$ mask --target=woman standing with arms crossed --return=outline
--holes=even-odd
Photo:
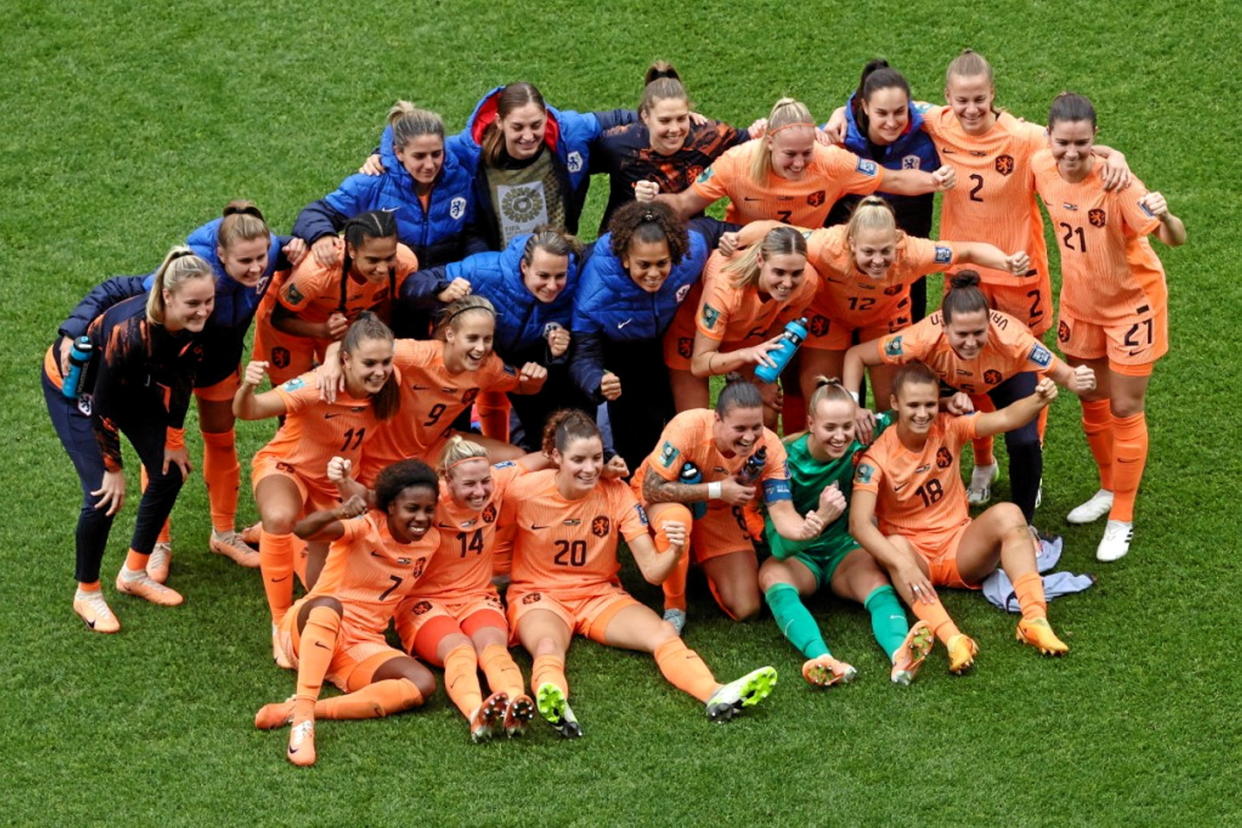
[[[145,570],[159,531],[169,514],[190,467],[185,450],[183,424],[197,370],[205,357],[200,336],[215,305],[214,275],[210,265],[187,248],[174,248],[156,272],[150,294],[116,303],[89,325],[92,355],[76,388],[65,389],[69,360],[64,339],[48,350],[43,367],[43,390],[53,424],[79,475],[83,496],[75,537],[77,589],[72,607],[93,632],[116,633],[121,626],[102,596],[98,574],[113,519],[123,505],[126,491],[119,436],[124,433],[137,452],[151,482],[142,495],[129,550],[116,582],[117,590],[163,606],[179,606],[184,597],[152,579]]]
[[[766,698],[777,681],[772,667],[761,668],[721,686],[704,663],[654,611],[632,598],[620,585],[617,547],[623,536],[645,579],[658,585],[669,573],[685,550],[686,526],[666,523],[667,552],[658,553],[648,532],[646,516],[629,488],[621,481],[601,478],[604,468],[602,440],[592,419],[582,412],[563,411],[550,418],[545,434],[545,451],[558,468],[524,475],[511,486],[500,519],[513,544],[513,578],[507,593],[511,629],[534,659],[531,682],[539,711],[563,737],[580,737],[583,732],[567,702],[569,693],[564,664],[573,636],[578,633],[604,645],[652,653],[662,674],[673,685],[704,703],[709,720],[725,721]]]
[[[1149,450],[1144,398],[1155,363],[1168,349],[1168,300],[1164,269],[1146,236],[1153,234],[1169,247],[1184,244],[1188,235],[1182,221],[1170,212],[1163,194],[1148,191],[1138,179],[1109,191],[1103,169],[1094,152],[1096,117],[1091,101],[1080,95],[1065,92],[1054,100],[1049,115],[1049,146],[1032,160],[1035,186],[1047,208],[1061,246],[1062,285],[1058,339],[1070,365],[1090,367],[1099,381],[1097,389],[1083,396],[1082,425],[1099,471],[1100,490],[1066,517],[1070,523],[1090,523],[1108,513],[1108,522],[1097,550],[1097,559],[1111,562],[1127,554],[1132,535],[1134,504]]]

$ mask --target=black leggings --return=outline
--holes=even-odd
[[[619,378],[622,388],[621,397],[607,403],[614,449],[625,461],[633,474],[658,444],[663,429],[676,413],[667,367],[665,366],[661,340],[605,342],[604,357],[607,368]]]
[[[1042,475],[1043,461],[1037,417],[1029,423],[1005,434],[1012,500],[1022,511],[1028,523],[1033,520],[1035,504]],[[1031,371],[1014,375],[987,393],[998,410],[1034,392],[1037,378]]]
[[[79,409],[78,401],[66,399],[43,372],[42,385],[52,423],[79,476],[83,499],[78,517],[75,537],[76,555],[75,577],[79,583],[93,583],[99,580],[101,564],[113,519],[95,506],[97,499],[91,492],[99,488],[104,474],[103,457],[93,430],[91,419]],[[130,547],[141,554],[150,554],[163,524],[171,512],[183,481],[178,467],[172,465],[166,475],[163,471],[165,436],[163,421],[156,417],[143,417],[141,411],[151,409],[144,398],[131,403],[138,412],[116,423],[137,452],[148,474],[149,483],[139,502],[136,521]]]

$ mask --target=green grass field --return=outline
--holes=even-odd
[[[0,22],[5,47],[0,178],[8,205],[0,218],[0,300],[5,325],[0,367],[0,423],[11,439],[0,560],[0,632],[6,663],[0,674],[0,821],[22,823],[619,824],[969,823],[1239,823],[1240,704],[1234,681],[1240,574],[1236,482],[1242,474],[1230,394],[1242,376],[1235,350],[1242,296],[1235,270],[1239,250],[1237,69],[1242,32],[1235,3],[882,2],[761,8],[760,4],[475,2],[358,5],[312,1],[157,4],[10,0]],[[784,678],[769,704],[727,727],[708,724],[699,705],[663,683],[649,657],[575,643],[568,669],[586,739],[564,744],[537,726],[526,740],[471,746],[464,723],[440,693],[423,710],[389,720],[321,724],[318,767],[301,772],[283,761],[284,735],[253,730],[253,711],[292,692],[293,678],[272,666],[258,576],[207,552],[208,515],[201,481],[191,481],[176,508],[173,583],[188,599],[174,611],[115,596],[121,636],[90,635],[70,610],[77,481],[50,427],[38,386],[39,361],[59,321],[88,288],[109,275],[148,272],[170,246],[236,196],[255,199],[280,231],[363,160],[392,101],[401,96],[440,111],[455,130],[485,88],[530,79],[554,105],[581,110],[634,104],[648,60],[666,56],[680,68],[700,112],[741,124],[763,115],[780,94],[796,94],[823,117],[847,95],[865,59],[882,54],[907,73],[919,97],[938,101],[945,62],[967,44],[994,60],[1001,105],[1041,120],[1053,95],[1067,87],[1092,96],[1101,116],[1101,140],[1126,152],[1133,170],[1187,222],[1189,244],[1160,252],[1169,274],[1175,335],[1150,389],[1151,454],[1130,557],[1109,566],[1093,560],[1101,526],[1069,530],[1061,516],[1096,487],[1073,399],[1058,399],[1052,416],[1041,527],[1066,534],[1065,568],[1099,574],[1096,588],[1050,607],[1072,654],[1047,662],[1012,640],[1014,621],[967,593],[948,594],[947,607],[983,647],[974,675],[950,678],[940,649],[912,688],[894,688],[861,608],[822,596],[812,602],[835,653],[860,667],[860,681],[826,693],[809,690],[797,675],[801,659],[768,618],[740,627],[723,620],[702,588],[694,593],[687,639],[724,678],[770,662]],[[118,522],[104,567],[108,595],[133,520],[133,499]],[[270,423],[239,428],[246,457],[266,439]],[[583,228],[594,228],[607,188],[598,181]],[[627,569],[627,585],[654,606],[659,595]]]

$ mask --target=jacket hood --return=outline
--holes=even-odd
[[[473,141],[480,146],[486,128],[497,120],[499,97],[506,87],[498,86],[489,91],[477,104],[467,121],[467,131]],[[556,151],[560,138],[559,112],[553,106],[547,106],[548,121],[544,141],[545,145],[551,150]]]

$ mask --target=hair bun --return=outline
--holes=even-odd
[[[965,269],[952,274],[950,278],[950,287],[956,289],[970,287],[978,287],[981,283],[981,278],[979,273],[972,269]]]

